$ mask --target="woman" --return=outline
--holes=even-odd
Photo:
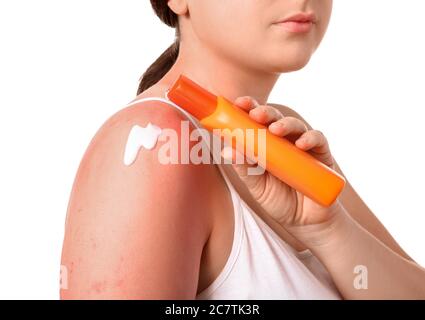
[[[122,158],[130,130],[135,124],[144,127],[149,123],[161,128],[174,129],[182,140],[181,122],[188,119],[178,110],[163,102],[148,101],[149,97],[162,97],[180,74],[185,74],[213,93],[230,98],[254,120],[267,126],[271,133],[290,140],[298,147],[343,174],[332,156],[325,135],[314,129],[296,112],[286,106],[267,104],[268,96],[281,73],[298,70],[305,66],[323,38],[331,15],[332,1],[242,0],[150,0],[155,12],[167,25],[176,28],[176,40],[143,75],[135,102],[108,119],[93,139],[82,161],[75,180],[68,209],[62,260],[67,286],[61,289],[61,298],[176,299],[326,299],[425,298],[425,272],[400,247],[348,183],[336,202],[329,208],[320,206],[266,172],[262,175],[246,175],[249,164],[188,164],[164,165],[158,162],[158,151],[163,144],[159,140],[153,148],[141,148],[130,166],[123,165]],[[236,155],[225,148],[223,157],[233,159]],[[192,122],[190,132],[197,127]]]

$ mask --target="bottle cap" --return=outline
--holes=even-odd
[[[214,112],[217,105],[217,97],[184,75],[180,75],[177,80],[167,92],[167,98],[188,112],[199,120],[201,120]]]

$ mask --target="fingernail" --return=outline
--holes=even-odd
[[[275,122],[271,124],[270,127],[274,126],[272,127],[275,129],[283,129],[284,127],[284,125],[280,122]]]

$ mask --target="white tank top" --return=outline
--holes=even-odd
[[[197,295],[195,299],[233,299],[237,300],[256,299],[342,299],[328,272],[318,259],[308,249],[299,253],[289,245],[250,208],[240,196],[230,181],[223,169],[218,165],[220,171],[231,194],[234,212],[234,228],[232,248],[224,267],[216,278],[210,285]],[[144,101],[158,101],[163,102],[181,111],[193,124],[197,128],[203,128],[197,119],[192,116],[182,108],[170,101],[162,98],[142,98],[129,103],[127,107]],[[204,139],[210,139],[204,135]]]

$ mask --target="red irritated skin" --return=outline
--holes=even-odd
[[[220,181],[214,165],[177,164],[164,165],[159,162],[159,151],[166,141],[158,141],[152,150],[141,148],[134,163],[129,166],[123,165],[123,152],[129,133],[134,123],[145,127],[149,121],[162,128],[167,128],[177,133],[178,138],[182,136],[181,121],[188,119],[165,103],[147,103],[131,106],[118,112],[105,122],[93,138],[84,155],[76,175],[68,207],[62,255],[63,275],[68,286],[61,288],[61,299],[190,299],[195,297],[200,273],[200,263],[203,249],[212,229],[211,210],[219,211],[217,199],[226,197],[219,185]],[[194,130],[191,125],[189,134]],[[191,149],[196,142],[191,142]]]

